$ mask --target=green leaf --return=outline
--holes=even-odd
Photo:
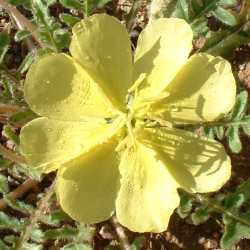
[[[207,25],[208,22],[206,18],[204,16],[203,18],[195,19],[191,24],[192,29],[194,34],[194,38],[198,38],[202,35],[204,36],[208,33],[209,29]]]
[[[59,226],[61,222],[65,220],[69,220],[70,218],[67,214],[60,209],[59,209],[57,210],[56,210],[48,214],[45,214],[41,219],[42,222],[49,225],[55,226]]]
[[[138,250],[142,249],[143,246],[145,242],[145,237],[143,236],[140,236],[136,237],[134,241],[132,243],[130,247],[130,250]]]
[[[250,239],[250,226],[237,222],[234,220],[227,218],[228,217],[224,215],[223,218],[224,224],[225,222],[225,227],[223,235],[221,239],[220,244],[223,249],[230,249],[240,240],[244,238]],[[249,216],[249,214],[246,214],[244,219],[247,219]],[[248,221],[250,225],[250,220],[248,220]]]
[[[78,243],[71,243],[66,245],[62,248],[60,249],[62,250],[93,250],[93,248],[86,244]]]
[[[183,219],[187,217],[190,213],[192,209],[192,198],[186,194],[185,193],[181,193],[180,195],[181,201],[180,199],[180,204],[177,210],[178,215]]]
[[[24,244],[20,250],[43,250],[43,248],[44,250],[43,245],[31,243],[26,243],[28,242],[24,243]]]
[[[17,31],[14,38],[16,42],[19,42],[31,36],[31,33],[29,31],[25,30],[20,30],[18,31]]]
[[[113,0],[95,0],[93,1],[95,5],[99,8],[101,8],[108,3],[112,1]]]
[[[77,223],[77,227],[78,233],[75,237],[76,242],[77,241],[81,241],[82,240],[88,242],[90,242],[93,237],[95,232],[95,228],[92,227],[88,225],[81,223]]]
[[[0,238],[0,249],[3,250],[10,250],[10,249]]]
[[[218,55],[226,57],[226,56],[230,56],[233,50],[240,46],[249,42],[250,40],[250,22],[248,21],[240,27],[232,30],[225,30],[218,32],[213,32],[211,37],[207,39],[209,39],[205,45],[200,51],[205,52],[211,54],[215,56],[219,56]],[[214,40],[213,43],[209,42],[210,39]],[[214,37],[218,38],[216,39],[212,38]]]
[[[247,108],[248,102],[248,92],[246,91],[241,91],[237,96],[235,104],[232,111],[231,112],[229,116],[229,120],[233,121],[237,121],[241,120],[244,116]]]
[[[74,238],[77,232],[78,231],[74,228],[66,227],[64,228],[52,229],[45,231],[44,236],[46,240],[61,239],[70,239]]]
[[[25,214],[31,214],[34,210],[33,206],[32,206],[21,201],[12,199],[7,195],[5,196],[4,197],[5,202],[9,205],[7,206],[11,207],[13,209]]]
[[[56,29],[53,34],[54,39],[57,44],[57,46],[59,49],[63,49],[69,47],[70,42],[71,40],[71,36],[70,32],[65,29]]]
[[[11,163],[11,161],[8,161],[10,160],[3,158],[0,154],[0,169],[4,169],[10,165]]]
[[[25,7],[31,6],[30,5],[30,0],[8,0],[9,3],[16,6],[23,5]]]
[[[238,208],[242,206],[242,205],[245,201],[246,200],[244,194],[240,193],[236,193],[229,195],[225,198],[224,202],[224,206],[227,210],[232,209]]]
[[[78,10],[82,12],[84,7],[83,3],[79,2],[81,1],[75,0],[59,0],[60,3],[65,7],[71,9]]]
[[[22,220],[11,217],[7,215],[3,212],[0,211],[0,229],[10,229],[16,232],[23,230],[24,226],[24,224]]]
[[[214,137],[214,132],[212,127],[206,126],[204,127],[203,128],[203,132],[204,136],[205,136],[209,138],[214,139],[215,135]]]
[[[216,136],[219,140],[222,140],[224,136],[224,130],[223,126],[217,126],[215,127],[214,128],[214,132]]]
[[[56,0],[46,0],[46,3],[48,7],[56,3],[58,1]]]
[[[18,146],[20,142],[19,139],[19,138],[15,132],[7,125],[6,124],[3,128],[2,134],[9,140],[17,146]]]
[[[198,13],[201,12],[202,8],[203,10],[203,6],[202,2],[195,0],[191,0],[191,6],[192,10],[194,13]]]
[[[227,133],[228,139],[228,143],[230,148],[233,153],[238,153],[242,150],[242,146],[239,135],[239,126],[232,126],[228,128]]]
[[[59,16],[60,20],[66,24],[71,27],[75,25],[76,23],[80,21],[80,18],[76,17],[66,13],[61,13]]]
[[[29,110],[20,111],[15,113],[9,117],[9,122],[14,123],[24,123],[35,118],[36,117],[35,113],[32,112],[34,111],[32,111],[28,109]]]
[[[226,196],[223,203],[224,203],[224,206],[227,210],[236,208],[240,208],[243,204],[245,202],[249,200],[250,198],[250,191],[249,193],[250,187],[250,178],[239,185],[236,190],[232,193],[228,193],[230,194]]]
[[[250,136],[250,123],[246,125],[242,125],[242,128],[245,134],[248,134],[246,135]]]
[[[8,50],[9,49],[10,39],[9,35],[5,32],[0,32],[0,65],[3,61],[4,57]]]
[[[194,225],[198,225],[203,223],[207,221],[210,217],[210,208],[206,206],[203,206],[198,208],[191,214],[191,218],[192,220]]]
[[[196,0],[191,0],[192,12],[191,21],[193,22],[198,19],[201,18],[205,17],[205,15],[211,11],[213,11],[217,6],[218,0],[202,0],[204,1]]]
[[[38,30],[40,39],[42,43],[48,47],[56,52],[58,52],[59,49],[55,40],[53,34],[55,30],[61,27],[60,23],[56,22],[54,18],[49,15],[48,6],[45,1],[39,0],[33,0],[32,3],[32,11],[34,18],[34,19],[38,26]]]
[[[9,189],[8,180],[6,176],[0,174],[0,193],[6,194],[5,193],[9,192]]]
[[[210,12],[214,15],[212,16],[214,16],[223,23],[229,26],[236,26],[238,22],[237,21],[236,17],[228,11],[221,7],[218,7],[213,11]]]
[[[184,20],[189,21],[189,5],[187,0],[178,0],[176,6],[176,7],[172,15],[172,16],[184,19]]]
[[[219,0],[218,5],[220,5],[224,7],[226,7],[233,6],[237,4],[237,0]]]
[[[31,232],[30,237],[31,240],[35,242],[41,243],[45,242],[44,232],[42,230],[35,227]]]
[[[20,66],[18,67],[17,72],[21,74],[22,74],[28,70],[31,65],[34,61],[35,55],[34,56],[34,51],[30,51],[25,57],[22,62]]]

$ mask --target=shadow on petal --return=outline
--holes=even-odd
[[[157,152],[157,156],[160,161],[164,162],[169,171],[179,184],[183,188],[188,191],[195,192],[210,192],[218,190],[229,179],[231,166],[229,158],[226,154],[222,145],[216,141],[203,138],[198,138],[188,132],[180,130],[164,129],[159,129],[156,131],[149,131],[146,128],[144,134],[141,139],[144,144],[152,148]]]
[[[169,92],[169,96],[155,104],[151,108],[152,113],[166,120],[170,120],[176,123],[193,123],[205,121],[211,121],[219,118],[226,113],[230,111],[234,104],[236,93],[236,86],[233,74],[232,73],[230,64],[225,60],[219,57],[215,57],[205,54],[197,54],[192,56],[179,72],[172,82],[167,87],[164,91]],[[221,93],[225,96],[222,100]]]

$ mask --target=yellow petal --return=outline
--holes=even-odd
[[[119,187],[119,179],[120,179],[118,167],[118,159],[115,150],[117,143],[111,140],[109,142],[99,145],[84,155],[64,165],[64,167],[58,173],[56,189],[58,199],[63,210],[76,220],[85,223],[96,223],[108,219],[114,211],[115,207],[115,201]]]
[[[33,120],[22,128],[20,136],[22,154],[24,155],[29,165],[40,168],[45,172],[49,172],[56,169],[63,163],[75,158],[99,144],[104,142],[114,135],[123,124],[121,119],[116,119],[113,124],[108,124],[104,121],[102,122],[67,122],[52,120],[43,117]]]
[[[139,94],[140,98],[139,99],[151,98],[157,96],[170,82],[185,63],[192,48],[192,42],[193,34],[191,28],[184,20],[175,18],[160,18],[147,26],[141,33],[139,37],[135,55],[134,81],[143,73],[146,73],[146,79],[141,85],[141,90]]]
[[[190,58],[186,65],[182,69],[171,83],[165,90],[170,94],[164,101],[160,101],[157,105],[151,107],[155,116],[159,111],[161,118],[178,123],[192,123],[206,121],[212,121],[220,118],[226,113],[230,111],[234,105],[236,96],[236,83],[231,68],[230,63],[220,57],[216,57],[206,54],[196,54]]]
[[[202,137],[198,137],[191,133],[183,130],[171,129],[165,128],[151,129],[147,128],[142,133],[140,139],[144,144],[156,151],[159,160],[163,161],[172,175],[179,184],[179,186],[190,192],[198,192],[202,193],[207,192],[213,192],[218,190],[229,180],[231,173],[231,162],[224,149],[223,145],[216,141]]]
[[[123,154],[120,166],[120,171],[122,176],[121,185],[116,204],[117,217],[120,223],[135,232],[161,232],[167,229],[170,217],[174,210],[179,204],[179,197],[176,188],[177,188],[177,184],[162,161],[158,160],[157,152],[150,148],[140,143],[136,143],[136,149],[127,149]]]
[[[126,107],[125,106],[127,90],[132,82],[132,65],[131,46],[128,34],[125,28],[116,18],[103,14],[96,14],[76,24],[73,28],[73,38],[70,47],[70,51],[72,55],[84,68],[99,85],[101,88],[112,101],[113,104],[118,105],[121,109]]]
[[[40,115],[60,120],[71,121],[79,121],[87,117],[108,117],[112,115],[112,105],[97,85],[88,75],[78,63],[70,57],[65,54],[48,54],[38,59],[31,67],[26,77],[24,89],[25,98],[33,111]]]

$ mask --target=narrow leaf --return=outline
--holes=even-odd
[[[221,7],[217,7],[216,10],[215,10],[211,12],[213,15],[214,16],[223,23],[229,26],[236,26],[238,22],[237,21],[236,17],[227,10],[225,10],[225,9]]]
[[[242,150],[242,146],[239,135],[239,126],[232,126],[228,129],[227,133],[229,146],[233,153],[238,153]]]

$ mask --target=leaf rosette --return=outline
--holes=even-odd
[[[61,53],[48,54],[39,58],[30,68],[25,81],[25,98],[31,109],[42,117],[33,120],[21,129],[21,149],[29,165],[41,169],[45,173],[58,169],[56,192],[62,208],[74,219],[86,223],[96,223],[109,219],[115,211],[120,223],[133,231],[142,232],[160,232],[166,230],[171,215],[179,204],[178,187],[187,191],[204,193],[216,191],[222,187],[231,176],[231,162],[222,145],[218,142],[177,128],[181,124],[194,124],[216,120],[231,110],[235,102],[236,86],[229,62],[220,57],[216,57],[206,54],[195,54],[189,57],[192,47],[193,34],[189,25],[183,20],[175,18],[161,18],[151,23],[141,32],[133,59],[129,37],[124,26],[116,19],[105,14],[96,14],[76,24],[73,28],[73,36],[70,47],[71,56]]]

